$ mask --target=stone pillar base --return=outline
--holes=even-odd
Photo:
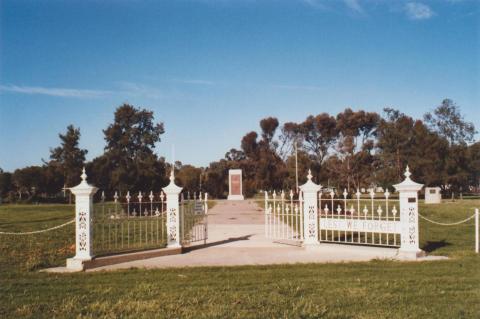
[[[87,260],[85,260],[73,258],[68,258],[66,264],[66,268],[73,271],[84,271],[85,269],[85,262],[89,261]]]
[[[227,199],[230,200],[244,200],[244,196],[242,195],[229,195]]]
[[[416,260],[419,258],[425,257],[426,255],[425,251],[421,250],[415,251],[407,251],[400,249],[399,248],[397,255],[397,259],[404,260]]]

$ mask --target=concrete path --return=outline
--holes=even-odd
[[[160,268],[206,266],[262,265],[273,264],[313,263],[364,261],[375,259],[394,259],[397,253],[397,249],[331,244],[322,244],[316,248],[307,249],[273,242],[264,236],[264,218],[263,211],[252,201],[247,200],[243,201],[218,201],[216,206],[209,211],[208,224],[209,238],[206,246],[192,246],[186,253],[179,255],[166,256],[129,262],[92,269],[88,271],[123,269],[134,267],[141,268]]]

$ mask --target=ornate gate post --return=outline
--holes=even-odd
[[[92,247],[92,231],[91,224],[93,209],[93,195],[97,192],[97,188],[88,184],[86,180],[87,176],[84,168],[81,176],[82,180],[80,184],[70,189],[70,190],[75,196],[75,212],[76,224],[75,238],[76,255],[72,258],[67,259],[67,268],[73,270],[81,271],[84,270],[84,262],[87,261],[92,260],[93,256]]]
[[[422,189],[423,185],[415,182],[410,179],[411,174],[407,165],[405,175],[405,180],[401,183],[393,186],[399,193],[400,206],[401,240],[401,245],[399,251],[399,257],[409,259],[415,259],[419,257],[424,256],[424,252],[419,247],[419,237],[418,196],[418,192]]]
[[[172,170],[170,176],[170,184],[166,187],[162,189],[166,195],[166,199],[167,217],[166,221],[167,237],[167,248],[176,248],[181,247],[180,236],[180,220],[179,199],[179,195],[182,190],[182,188],[176,185],[174,181],[174,169],[172,166]]]
[[[314,183],[312,179],[311,171],[309,169],[307,177],[308,179],[306,183],[300,187],[301,192],[303,192],[303,197],[304,203],[303,207],[304,235],[304,245],[308,247],[309,246],[319,245],[318,214],[318,210],[317,193],[321,190],[322,186]]]

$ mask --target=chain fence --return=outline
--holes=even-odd
[[[25,235],[29,235],[43,233],[58,229],[59,229],[75,222],[75,218],[63,224],[46,229],[42,230],[33,231],[25,232],[4,232],[0,231],[0,235],[21,235],[19,236]]]

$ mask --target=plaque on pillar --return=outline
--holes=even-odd
[[[232,169],[230,170],[229,171],[229,191],[228,200],[244,200],[243,192],[242,177],[242,170],[240,169]]]

